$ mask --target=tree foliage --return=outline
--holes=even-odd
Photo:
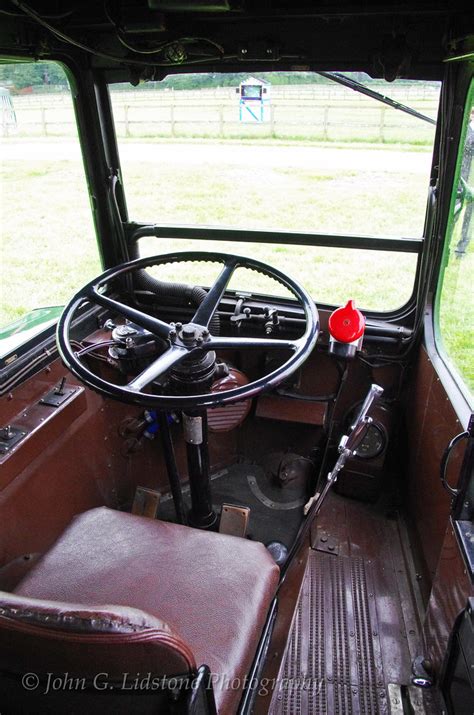
[[[0,64],[0,84],[10,88],[20,90],[26,87],[42,87],[50,85],[60,85],[66,87],[69,85],[63,68],[57,62],[49,62],[41,61],[39,62],[20,62],[5,64]]]

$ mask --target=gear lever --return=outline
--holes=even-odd
[[[380,398],[383,393],[383,388],[376,384],[372,384],[355,421],[351,426],[350,430],[348,435],[343,435],[338,446],[339,456],[332,470],[329,472],[326,483],[321,492],[317,492],[309,499],[304,508],[304,514],[307,515],[315,503],[319,502],[315,512],[319,510],[328,492],[337,480],[339,473],[343,468],[348,458],[354,455],[373,420],[368,413],[372,407]]]

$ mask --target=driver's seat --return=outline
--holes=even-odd
[[[91,680],[96,674],[105,673],[100,684],[102,691],[88,696],[87,712],[107,712],[107,703],[111,704],[112,692],[104,692],[103,683],[120,681],[126,672],[131,687],[124,697],[122,711],[119,696],[114,697],[113,712],[156,712],[156,706],[133,690],[134,678],[196,674],[196,667],[204,663],[210,667],[218,712],[227,715],[236,711],[278,583],[279,569],[263,545],[259,543],[123,513],[102,507],[79,515],[11,594],[0,593],[0,671],[8,686],[3,692],[11,692],[16,703],[18,695],[27,696],[26,688],[17,686],[22,674],[33,673],[43,679],[37,691],[37,706],[44,712],[74,712],[81,709],[81,693],[68,684],[67,677]],[[48,673],[57,673],[67,678],[64,687],[57,680],[58,690],[49,698],[44,694]],[[18,710],[9,708],[7,712],[31,712],[20,705]]]

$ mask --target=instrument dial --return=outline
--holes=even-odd
[[[387,437],[382,427],[376,424],[371,424],[368,428],[366,433],[362,441],[359,446],[355,451],[355,455],[360,458],[367,459],[371,459],[377,457],[384,451],[387,444]]]

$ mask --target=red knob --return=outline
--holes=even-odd
[[[365,327],[365,317],[355,306],[354,300],[350,299],[345,306],[339,308],[334,311],[329,318],[328,326],[330,334],[335,340],[345,343],[351,343],[357,340],[363,335]]]

